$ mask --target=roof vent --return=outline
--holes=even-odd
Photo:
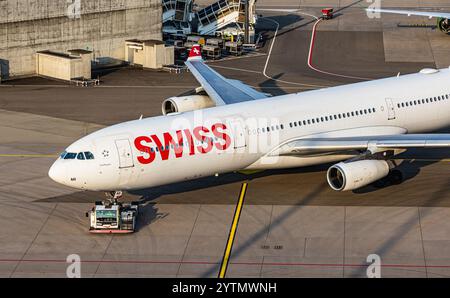
[[[430,68],[426,68],[424,69],[423,69],[419,72],[422,74],[432,74],[440,72],[438,71],[440,70]]]

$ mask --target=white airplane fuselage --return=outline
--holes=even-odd
[[[65,150],[70,153],[92,152],[94,159],[58,159],[48,173],[55,181],[78,189],[104,191],[140,189],[244,169],[266,169],[298,167],[325,163],[347,159],[352,154],[342,154],[310,156],[278,156],[273,159],[267,158],[273,150],[293,139],[306,138],[385,135],[427,132],[450,126],[450,69],[443,69],[434,73],[420,73],[275,97],[215,107],[197,111],[180,113],[125,122],[99,130],[76,141]]]

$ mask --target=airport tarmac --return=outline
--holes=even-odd
[[[0,242],[0,277],[66,277],[66,258],[73,253],[81,256],[81,277],[217,277],[242,182],[249,182],[226,277],[365,277],[370,253],[381,256],[383,277],[450,277],[450,271],[450,155],[444,150],[425,152],[419,150],[402,155],[402,169],[407,179],[402,184],[379,189],[369,187],[353,192],[334,192],[328,187],[325,176],[327,165],[315,167],[245,174],[233,173],[125,194],[127,200],[143,200],[138,232],[130,235],[90,235],[85,214],[94,201],[104,198],[103,193],[79,192],[55,183],[47,177],[48,169],[60,151],[76,139],[102,127],[123,121],[161,114],[161,104],[164,99],[197,87],[197,82],[189,73],[175,74],[123,67],[101,76],[101,86],[83,88],[41,78],[23,79],[0,84]],[[267,30],[266,43],[258,55],[214,62],[209,64],[225,76],[241,80],[265,92],[280,94],[296,92],[418,71],[425,67],[447,67],[450,37],[430,28],[397,27],[398,22],[404,24],[418,20],[388,16],[373,20],[366,19],[361,8],[366,1],[304,1],[282,0],[280,6],[301,8],[300,14],[264,13],[268,18],[260,23],[261,30]],[[336,19],[318,23],[312,62],[316,68],[333,74],[318,73],[307,65],[312,29],[321,6],[343,7]],[[428,7],[447,7],[443,1],[433,1]],[[392,1],[392,7],[401,6],[406,1]],[[416,8],[419,1],[408,1],[410,8]],[[261,1],[260,6],[270,7],[269,1]],[[278,32],[270,52],[277,23]]]

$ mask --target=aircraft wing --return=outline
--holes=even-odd
[[[371,8],[367,8],[366,11],[374,13],[386,13],[399,14],[411,16],[411,15],[418,16],[423,16],[431,18],[441,18],[450,19],[450,13],[438,12],[429,12],[421,11],[401,10],[380,9]]]
[[[268,97],[267,95],[255,90],[251,87],[239,81],[227,79],[215,71],[205,64],[201,57],[200,46],[195,44],[191,49],[188,60],[185,63],[191,72],[209,96],[218,106],[221,105],[231,104],[240,102],[260,99]]]
[[[397,149],[422,148],[450,148],[450,134],[406,134],[404,135],[370,136],[333,138],[309,138],[293,140],[281,146],[270,155],[283,155],[302,156],[322,154],[327,154],[337,152],[354,151],[359,150],[364,151],[372,149],[388,150]]]

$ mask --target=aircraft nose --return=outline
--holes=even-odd
[[[61,184],[65,184],[66,182],[66,173],[64,165],[62,165],[59,161],[55,161],[49,170],[48,174],[51,179],[56,182]]]

